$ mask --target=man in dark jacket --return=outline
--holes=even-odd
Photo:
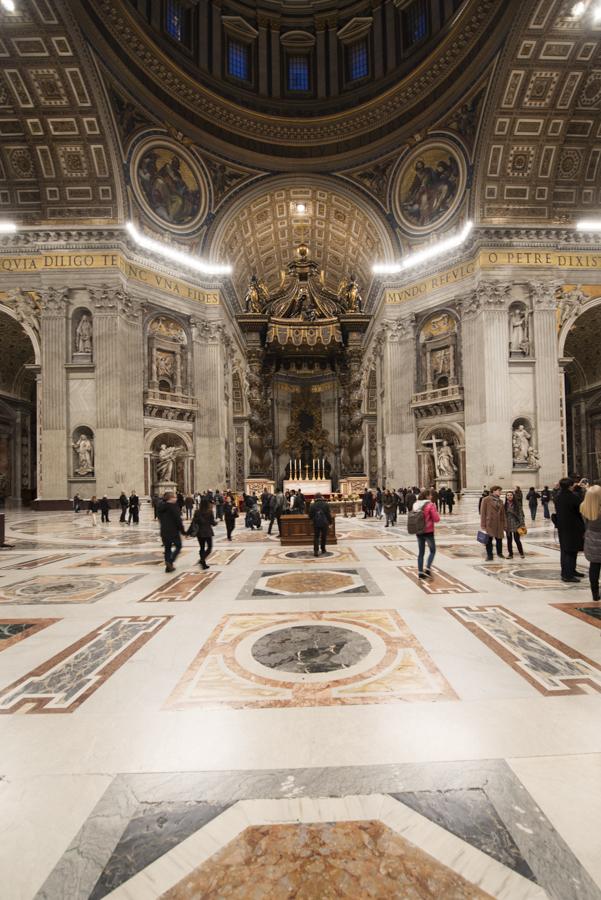
[[[270,522],[267,534],[271,535],[274,521],[277,521],[278,529],[278,534],[281,534],[281,517],[284,511],[286,504],[285,498],[282,491],[278,490],[276,494],[272,495],[270,501]]]
[[[119,504],[121,511],[121,513],[119,521],[122,523],[126,523],[126,516],[129,502],[125,492],[122,491],[119,498]]]
[[[176,495],[172,492],[166,492],[163,501],[159,505],[157,510],[160,526],[160,534],[164,548],[165,572],[174,572],[174,562],[181,550],[181,535],[185,533],[181,517],[181,511],[178,504]]]
[[[320,548],[322,554],[325,554],[328,530],[333,520],[329,505],[323,498],[321,493],[317,493],[313,502],[310,507],[308,515],[313,523],[314,533],[314,556],[318,557]]]
[[[100,501],[101,521],[103,524],[104,522],[108,523],[110,522],[109,515],[109,510],[110,506],[109,501],[106,495],[103,495]]]
[[[304,496],[299,488],[294,498],[293,509],[294,514],[304,514],[306,505]]]
[[[584,577],[584,573],[579,573],[576,568],[578,552],[583,551],[585,527],[580,511],[581,495],[576,491],[577,487],[572,478],[562,478],[559,483],[560,488],[556,501],[555,523],[558,531],[560,547],[561,573],[562,582],[578,583],[580,578]]]
[[[129,509],[128,524],[131,524],[132,520],[135,525],[139,524],[139,498],[135,490],[133,490],[129,498]]]

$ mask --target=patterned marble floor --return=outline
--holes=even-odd
[[[472,502],[464,500],[439,528],[433,580],[424,583],[416,578],[416,546],[402,519],[391,529],[376,519],[340,519],[338,545],[316,560],[309,548],[282,548],[277,537],[239,527],[229,543],[220,524],[209,571],[199,570],[196,542],[187,540],[174,574],[164,574],[157,528],[145,508],[139,526],[93,525],[85,514],[7,511],[7,545],[0,553],[0,851],[4,900],[99,900],[103,898],[307,898],[475,898],[601,900],[601,612],[585,585],[563,585],[558,578],[559,557],[552,525],[541,520],[528,529],[525,560],[485,562],[475,538],[478,521]]]

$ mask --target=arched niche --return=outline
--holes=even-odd
[[[536,428],[532,419],[528,416],[519,416],[514,419],[512,423],[512,457],[514,470],[538,470],[539,466],[539,459],[537,449]]]
[[[146,435],[146,455],[147,465],[146,470],[147,492],[157,493],[163,490],[166,483],[174,484],[178,491],[185,493],[192,492],[194,488],[194,464],[193,441],[191,433],[183,431],[171,431],[154,429]],[[170,451],[173,462],[172,466],[166,471],[162,466],[161,452],[162,448],[166,448]]]
[[[532,341],[531,312],[527,304],[521,301],[513,301],[509,307],[508,312],[509,344],[509,349],[510,357],[523,357],[527,358],[532,356]]]
[[[596,480],[601,479],[601,354],[599,350],[599,335],[601,331],[601,297],[587,298],[587,305],[571,323],[565,337],[563,353],[565,380],[566,434],[567,462],[567,471]]]
[[[161,395],[187,396],[190,392],[190,372],[187,335],[183,325],[172,316],[162,313],[152,316],[147,325],[148,369],[147,374],[149,391]]]
[[[438,391],[458,384],[458,322],[455,314],[443,308],[429,315],[418,328],[418,343],[419,347],[418,364],[418,390],[423,392]]]
[[[94,341],[93,316],[89,309],[85,307],[78,307],[73,312],[71,318],[71,359],[73,363],[91,363],[93,360],[93,347]]]
[[[450,487],[456,492],[460,492],[466,480],[465,465],[465,433],[462,427],[457,424],[446,423],[439,425],[431,423],[419,431],[417,441],[418,465],[418,477],[419,487]],[[438,465],[438,458],[445,443],[451,450],[451,460],[455,470],[442,471]],[[437,457],[435,462],[435,452]]]
[[[88,425],[79,425],[73,430],[71,443],[72,455],[72,464],[71,469],[73,478],[77,479],[79,478],[88,479],[93,476],[95,472],[94,453],[94,432]]]
[[[5,499],[29,502],[36,496],[37,443],[36,436],[37,380],[34,367],[39,363],[39,348],[33,320],[30,324],[18,320],[14,310],[0,304],[0,504]]]

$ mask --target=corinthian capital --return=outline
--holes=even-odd
[[[68,309],[69,297],[69,289],[66,287],[61,288],[49,287],[41,291],[41,299],[42,315],[56,317],[65,315]]]
[[[23,325],[30,327],[39,338],[41,302],[39,296],[30,292],[25,292],[19,289],[13,292],[9,296],[9,303],[14,309],[15,315],[18,321]]]
[[[561,283],[557,281],[551,281],[547,282],[530,282],[528,285],[529,292],[535,309],[555,309],[557,305],[557,294]]]

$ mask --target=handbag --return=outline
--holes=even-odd
[[[187,536],[192,537],[197,537],[199,533],[199,524],[193,521],[189,527],[187,532]]]
[[[517,530],[518,535],[523,536],[527,535],[528,531],[527,527],[525,525],[521,525]]]
[[[477,533],[477,541],[482,544],[487,544],[489,540],[489,538],[488,534],[480,530]]]

